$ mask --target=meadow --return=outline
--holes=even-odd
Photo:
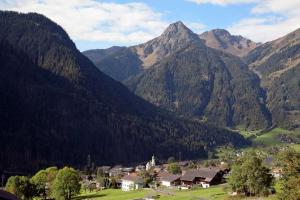
[[[206,189],[200,188],[188,190],[169,189],[165,188],[165,189],[154,190],[147,188],[139,190],[127,192],[123,192],[122,190],[118,189],[108,189],[96,192],[88,193],[83,192],[80,196],[74,199],[81,200],[87,199],[100,200],[130,200],[139,199],[151,196],[157,196],[159,200],[222,200],[239,199],[235,197],[232,198],[228,193],[228,187],[226,183],[222,185],[213,186]],[[271,200],[275,199],[275,195],[271,196],[258,198],[261,200]],[[250,200],[254,198],[248,197],[249,198],[242,198],[246,200]]]

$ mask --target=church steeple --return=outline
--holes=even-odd
[[[156,164],[155,160],[155,156],[153,154],[151,162],[152,167],[154,167]]]

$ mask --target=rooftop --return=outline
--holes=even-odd
[[[196,177],[199,178],[205,178],[206,181],[211,181],[216,175],[220,170],[221,169],[215,168],[203,168],[195,170],[190,170],[186,171],[186,173],[182,176],[181,180],[189,181],[193,181]]]

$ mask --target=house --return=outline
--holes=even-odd
[[[121,189],[124,191],[128,191],[137,190],[143,188],[144,184],[144,182],[142,178],[136,175],[127,175],[122,178]]]
[[[145,170],[145,166],[141,165],[137,165],[139,166],[136,166],[135,171],[137,172],[144,171]]]
[[[128,175],[129,174],[133,172],[134,172],[134,168],[132,167],[126,167],[122,168],[122,171],[123,173]]]
[[[180,175],[168,174],[163,176],[160,179],[161,185],[164,186],[168,187],[175,186],[179,185],[180,184],[180,180],[181,176]]]
[[[222,179],[222,173],[220,169],[216,168],[201,168],[199,169],[193,170],[189,170],[185,172],[181,178],[181,182],[182,186],[187,186],[189,187],[193,185],[200,185],[204,188],[206,188],[210,187],[210,185],[218,184],[221,183]]]
[[[116,165],[118,166],[115,166],[109,170],[109,176],[111,177],[115,177],[122,176],[123,175],[122,170],[123,169],[121,165]]]

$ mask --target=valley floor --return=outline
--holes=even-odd
[[[157,191],[150,189],[144,189],[135,191],[125,192],[119,189],[109,189],[103,190],[98,192],[88,193],[83,192],[80,196],[75,199],[80,200],[88,199],[101,200],[130,200],[144,198],[150,196],[154,196],[159,195],[159,200],[217,200],[231,200],[230,196],[227,191],[227,183],[222,185],[214,186],[206,189],[200,188],[189,190],[184,190],[180,191],[177,189],[161,189]],[[245,200],[271,200],[275,199],[275,196],[268,196],[270,197],[254,198],[242,198]]]

